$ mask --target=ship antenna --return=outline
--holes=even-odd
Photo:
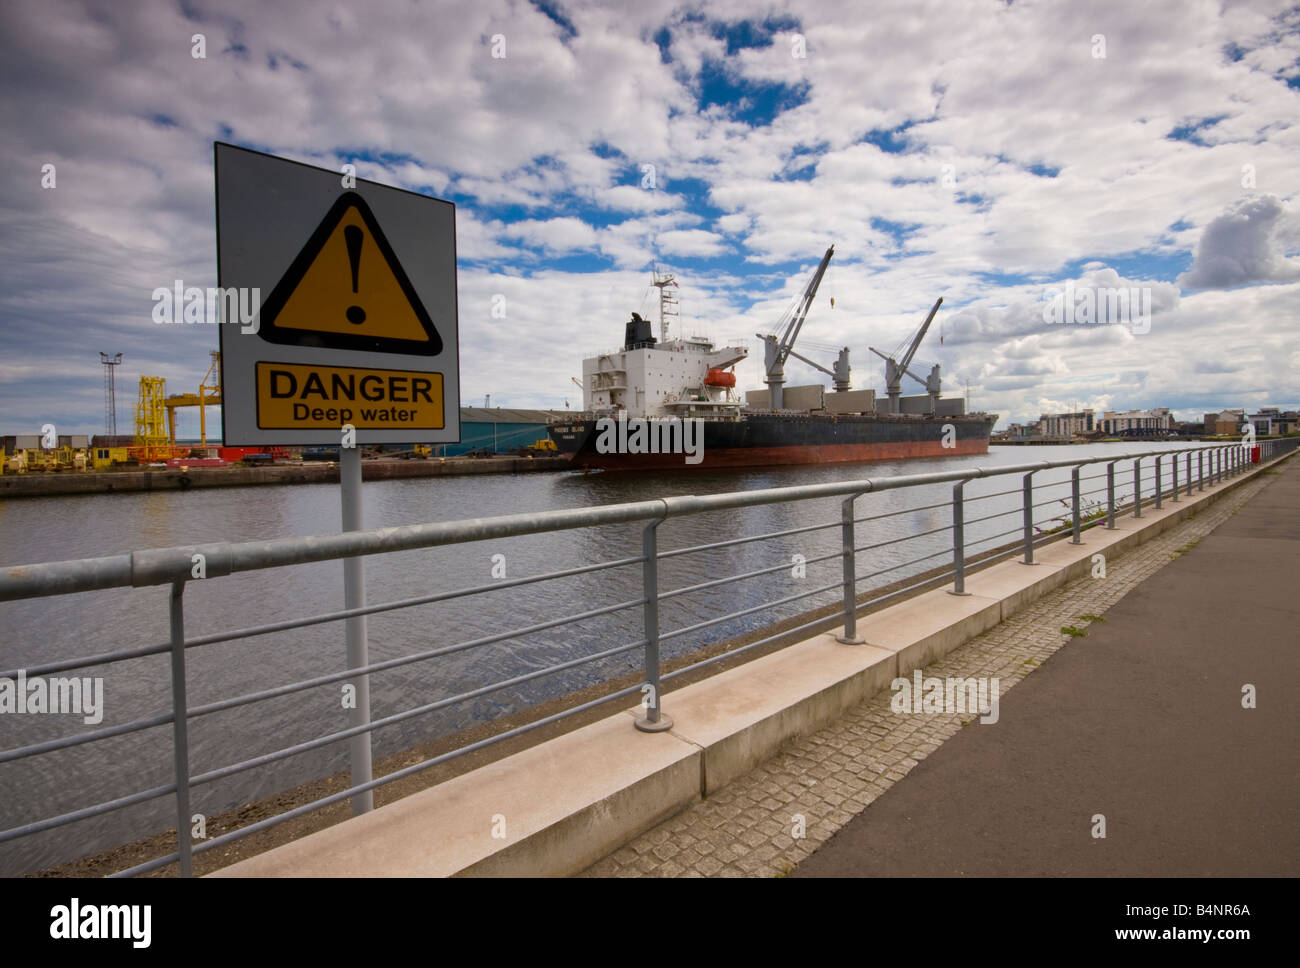
[[[676,294],[669,291],[669,287],[678,288],[673,274],[659,272],[656,264],[652,268],[652,285],[659,288],[660,332],[660,342],[667,342],[669,330],[668,317],[673,316],[679,316],[679,307]]]

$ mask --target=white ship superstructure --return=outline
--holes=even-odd
[[[626,336],[623,348],[583,360],[584,409],[595,414],[641,418],[692,417],[737,419],[742,402],[735,391],[735,374],[726,369],[747,358],[748,348],[740,346],[717,347],[704,337],[669,338],[669,319],[675,315],[676,299],[667,290],[676,285],[672,276],[655,273],[653,285],[660,289],[660,340],[653,339],[650,322],[635,314],[626,327]]]

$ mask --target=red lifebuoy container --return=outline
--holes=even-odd
[[[715,368],[710,368],[707,373],[704,382],[706,386],[735,387],[736,383],[736,377],[734,373]]]

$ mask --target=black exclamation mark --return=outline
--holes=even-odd
[[[352,290],[354,294],[358,292],[359,272],[359,264],[362,244],[364,236],[362,230],[354,225],[345,226],[344,233],[351,268],[352,282]],[[364,309],[354,304],[346,310],[346,319],[357,326],[365,322],[366,316]]]

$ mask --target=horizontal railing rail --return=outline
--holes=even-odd
[[[1244,470],[1252,455],[1239,443],[1073,458],[707,495],[674,496],[639,502],[239,543],[218,542],[0,569],[0,602],[129,587],[169,586],[170,637],[166,642],[0,671],[0,677],[36,676],[166,654],[170,657],[172,710],[77,734],[0,750],[0,765],[164,726],[172,727],[173,781],[1,830],[0,845],[164,796],[176,797],[177,848],[118,874],[136,874],[178,862],[182,875],[192,873],[192,856],[351,797],[356,810],[369,790],[616,699],[641,692],[644,714],[635,725],[650,733],[672,725],[660,707],[664,682],[815,629],[844,624],[839,641],[857,643],[856,617],[868,608],[951,580],[953,594],[964,594],[968,558],[980,567],[1019,554],[1031,565],[1035,546],[1064,537],[1076,543],[1089,527],[1115,528],[1115,515],[1161,506]],[[627,523],[642,525],[641,553],[510,579],[195,636],[185,633],[183,599],[187,587],[244,572]],[[341,790],[196,844],[189,835],[191,790],[513,687],[640,651],[644,668],[642,681],[556,713]],[[475,595],[626,568],[641,569],[640,594],[486,635],[190,706],[185,672],[186,653],[198,648],[397,610],[443,604]],[[641,609],[639,633],[625,641],[341,729],[196,773],[190,769],[188,725],[197,719],[335,683],[364,680],[371,675],[633,610]],[[840,576],[811,587],[660,630],[661,605],[679,605],[702,592],[768,578],[792,567],[787,559],[662,589],[660,563],[838,529],[839,550],[797,557],[804,568],[840,561]],[[660,550],[657,530],[665,521],[686,516],[822,499],[841,499],[838,520]],[[782,620],[769,635],[661,674],[660,645],[799,604],[814,610]],[[943,484],[953,484],[953,499],[859,515],[856,502],[865,495]],[[905,514],[932,516],[948,509],[950,521],[859,541],[859,530]],[[885,559],[861,575],[856,557],[917,541],[922,554],[899,561]],[[967,496],[964,488],[977,480],[1020,476],[1020,486]],[[1017,506],[966,517],[967,505],[1018,494]],[[1300,445],[1300,438],[1260,442],[1264,460],[1280,456]],[[1017,515],[1018,526],[967,538],[967,528]],[[1038,484],[1035,474],[1070,469],[1070,479]],[[898,572],[897,580],[860,591],[861,584]],[[841,605],[814,601],[835,592]],[[1105,484],[1085,490],[1080,486],[1094,480]]]

